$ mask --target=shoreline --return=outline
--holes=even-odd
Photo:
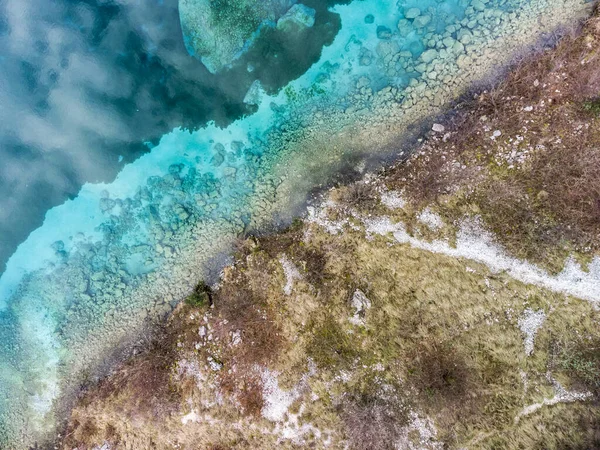
[[[391,448],[390,441],[402,448],[557,448],[569,444],[592,449],[596,443],[598,379],[577,368],[600,365],[589,351],[599,342],[598,291],[585,290],[584,280],[599,286],[600,239],[570,262],[560,240],[547,242],[543,226],[534,226],[534,235],[490,233],[490,227],[511,226],[515,221],[503,211],[530,211],[524,223],[535,224],[555,213],[566,179],[553,175],[557,188],[544,186],[536,167],[547,167],[547,173],[566,168],[573,152],[597,154],[600,122],[594,95],[599,42],[597,18],[590,20],[577,37],[566,37],[557,47],[535,55],[512,69],[505,82],[469,101],[458,120],[438,121],[406,161],[328,190],[302,220],[279,232],[240,242],[235,261],[223,270],[220,284],[214,290],[201,286],[171,315],[169,329],[177,334],[177,353],[164,369],[176,399],[159,397],[154,405],[138,404],[147,386],[134,378],[119,388],[124,373],[137,373],[133,367],[163,354],[155,349],[130,362],[129,371],[117,373],[90,391],[72,413],[67,448],[101,445],[116,449],[126,445],[166,447],[171,441],[183,448],[295,448],[308,445],[318,448]],[[494,197],[503,185],[516,186],[518,198],[529,197],[529,180],[550,201],[521,206],[510,197]],[[566,233],[566,225],[586,225],[586,219],[557,216],[555,225],[574,250],[589,236]],[[579,272],[568,278],[554,274],[553,265],[579,265]],[[519,144],[519,164],[513,162],[511,146],[517,135]],[[546,278],[542,282],[525,278],[531,267]],[[572,297],[547,280],[567,282]],[[589,180],[590,174],[570,174],[566,181]],[[537,251],[531,258],[518,258],[521,248]],[[156,421],[157,404],[169,412]],[[139,422],[135,431],[129,425],[133,412]],[[597,223],[591,226],[590,239],[599,235]],[[552,166],[544,163],[546,157],[559,158]],[[542,139],[547,145],[528,151]],[[554,83],[561,83],[562,96],[557,94]],[[573,147],[580,140],[588,147]],[[588,201],[594,193],[583,191]],[[565,143],[551,141],[558,135]],[[500,216],[487,217],[497,209]]]

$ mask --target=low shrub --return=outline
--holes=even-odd
[[[459,403],[464,400],[473,382],[470,370],[463,355],[450,344],[425,344],[418,347],[412,355],[412,361],[409,366],[410,381],[427,402],[441,406],[450,406]]]
[[[327,264],[327,256],[326,252],[319,248],[310,247],[303,245],[294,246],[294,259],[302,267],[307,282],[315,286],[319,286],[324,282],[328,275],[326,268]]]
[[[376,383],[371,385],[371,389],[365,391],[347,395],[340,406],[340,414],[343,420],[351,450],[392,450],[397,448],[396,443],[402,435],[403,429],[408,424],[408,409],[403,402],[395,388],[389,385],[380,385]]]
[[[222,342],[229,342],[233,333],[240,333],[240,344],[230,348],[231,356],[237,364],[263,365],[272,360],[277,354],[282,344],[279,327],[273,318],[273,312],[265,298],[250,289],[246,283],[234,284],[225,283],[215,294],[215,311],[217,319],[215,323],[216,334]]]
[[[178,358],[177,350],[178,328],[167,324],[162,324],[147,332],[148,341],[143,351],[124,364],[119,371],[102,381],[96,391],[100,399],[112,397],[123,393],[127,394],[123,401],[123,409],[131,413],[142,414],[152,420],[158,420],[179,409],[180,392],[171,379],[172,371]]]
[[[201,281],[196,287],[191,295],[187,296],[185,300],[185,304],[194,308],[206,308],[212,304],[212,293],[210,287]]]
[[[600,399],[600,337],[596,336],[588,337],[587,338],[579,335],[573,335],[568,340],[564,340],[560,342],[555,342],[553,364],[554,368],[565,374],[571,380],[573,389],[590,392],[598,399]]]
[[[362,211],[372,209],[377,205],[379,197],[377,192],[373,185],[360,181],[344,187],[342,190],[340,199],[343,206],[347,206]]]

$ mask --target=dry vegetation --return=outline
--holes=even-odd
[[[260,278],[251,282],[255,275],[254,264],[250,263],[247,267],[238,270],[236,279],[228,279],[217,292],[215,298],[215,338],[221,342],[229,342],[237,332],[239,336],[239,344],[227,346],[221,354],[220,362],[223,366],[218,379],[222,391],[236,400],[245,414],[259,416],[263,406],[262,385],[260,368],[268,365],[276,359],[284,344],[278,324],[274,321],[272,307],[267,300],[267,294]]]
[[[331,220],[345,219],[344,232],[333,235],[315,223],[298,221],[279,235],[241,240],[235,266],[226,267],[218,290],[202,285],[173,314],[160,340],[84,396],[72,415],[63,448],[84,450],[107,442],[114,449],[259,449],[326,448],[392,450],[394,441],[407,448],[572,449],[600,448],[600,314],[590,303],[517,281],[505,273],[493,273],[485,265],[399,244],[389,235],[367,236],[359,215],[385,215],[405,222],[409,231],[423,239],[452,239],[452,229],[464,216],[479,215],[511,253],[559,270],[566,255],[573,251],[590,259],[600,248],[600,105],[600,62],[595,59],[600,46],[600,22],[594,18],[580,35],[566,38],[556,49],[521,63],[499,87],[482,94],[447,126],[447,136],[432,135],[409,162],[383,174],[376,183],[363,181],[334,190],[328,197],[339,204],[328,213]],[[276,376],[283,396],[294,394],[275,423],[268,418],[267,370]],[[527,356],[519,320],[528,311],[542,311],[545,319],[535,334],[533,354]],[[438,230],[427,229],[416,217],[425,206],[441,214],[446,224]],[[379,200],[384,187],[403,192],[407,203],[403,208],[388,209]],[[590,395],[576,401],[547,403],[563,390]]]
[[[180,324],[175,317],[171,323],[159,327],[148,332],[148,340],[144,351],[123,365],[118,371],[101,382],[82,398],[82,404],[86,406],[96,403],[111,403],[120,414],[135,421],[141,421],[156,425],[166,416],[177,413],[180,407],[181,397],[180,387],[172,381],[172,371],[178,359],[177,336],[180,330]],[[90,446],[92,444],[105,441],[113,445],[118,445],[121,439],[114,424],[99,419],[93,415],[82,420],[75,419],[68,426],[64,442],[68,448],[74,448],[78,445]]]
[[[339,413],[342,418],[348,437],[350,448],[358,450],[368,449],[377,450],[395,450],[395,444],[401,436],[403,429],[409,422],[408,409],[404,403],[405,401],[393,386],[372,381],[372,384],[363,390],[349,393],[339,406]]]
[[[463,406],[464,398],[476,387],[476,383],[472,380],[473,376],[463,356],[449,344],[441,344],[433,343],[429,345],[416,348],[414,353],[411,357],[409,372],[410,378],[417,390],[423,397],[425,401],[432,402],[434,407],[453,406]]]
[[[465,110],[453,118],[445,133],[433,134],[416,156],[392,170],[390,186],[402,188],[418,207],[436,204],[439,211],[453,220],[467,213],[480,215],[507,247],[516,254],[558,270],[566,255],[574,251],[585,253],[600,249],[600,130],[599,124],[600,68],[600,18],[593,17],[582,32],[561,39],[556,49],[548,50],[536,57],[525,59],[514,66],[499,85],[478,95],[474,101],[463,106]]]

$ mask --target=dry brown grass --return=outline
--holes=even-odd
[[[259,417],[264,406],[263,391],[263,383],[260,374],[254,366],[241,365],[236,367],[235,370],[222,372],[218,378],[220,387],[223,393],[237,401],[245,415]]]
[[[243,415],[259,416],[263,406],[261,369],[275,360],[285,345],[280,326],[276,320],[273,305],[269,303],[268,292],[268,284],[264,281],[269,279],[269,261],[258,249],[250,247],[251,252],[247,253],[242,263],[232,270],[218,291],[214,293],[214,312],[212,324],[216,338],[222,343],[230,343],[222,346],[221,362],[223,367],[218,376],[219,385],[222,391],[241,406]],[[234,335],[239,336],[239,342],[235,344],[231,341]]]
[[[381,386],[380,383],[374,383],[369,391],[348,394],[340,406],[340,414],[343,420],[351,450],[392,450],[396,448],[396,444],[408,422],[408,410],[394,388],[388,385]]]
[[[232,285],[226,284],[215,294],[215,311],[217,317],[215,323],[216,335],[224,342],[230,341],[232,333],[241,332],[241,343],[233,351],[237,363],[252,364],[265,364],[273,359],[281,345],[278,326],[272,317],[273,313],[267,301],[259,296],[245,285]]]
[[[173,383],[171,378],[172,370],[177,360],[177,338],[179,329],[177,325],[164,324],[147,331],[146,342],[141,352],[127,361],[110,376],[101,381],[97,386],[92,386],[82,399],[82,405],[104,404],[113,401],[118,407],[122,417],[136,417],[150,423],[159,423],[171,414],[179,410],[181,398],[178,386]],[[114,445],[118,444],[120,440],[119,432],[112,423],[99,425],[92,417],[82,422],[76,419],[69,424],[62,444],[67,448],[87,449],[106,441]]]
[[[310,386],[320,399],[305,403],[303,417],[323,430],[330,427],[354,449],[388,449],[406,430],[410,410],[434,421],[440,441],[449,448],[598,448],[599,419],[590,403],[580,402],[543,408],[515,424],[515,417],[526,405],[537,402],[554,392],[544,376],[548,366],[548,344],[542,346],[543,330],[537,335],[534,356],[525,358],[518,326],[504,316],[507,311],[518,312],[536,291],[548,305],[560,308],[547,318],[572,316],[578,302],[536,288],[519,284],[505,274],[492,275],[478,265],[466,272],[464,262],[395,244],[381,236],[367,241],[361,231],[351,230],[332,236],[312,225],[295,224],[282,234],[240,241],[235,266],[227,268],[220,289],[213,293],[202,287],[176,316],[189,318],[170,324],[178,337],[161,340],[191,359],[203,370],[208,356],[215,356],[222,369],[205,371],[226,403],[209,411],[224,423],[191,422],[181,429],[181,417],[192,407],[202,415],[203,386],[192,380],[195,397],[165,388],[174,355],[160,346],[135,358],[91,396],[90,406],[100,398],[108,401],[106,417],[125,418],[115,427],[97,421],[91,408],[71,422],[70,446],[123,440],[123,449],[137,438],[130,425],[134,423],[158,443],[156,448],[169,448],[166,442],[187,438],[188,448],[294,448],[274,435],[260,434],[246,423],[264,425],[258,417],[263,409],[261,366],[281,369],[281,386],[292,386],[304,372],[309,358],[317,365],[317,376],[311,376]],[[595,53],[600,23],[590,21],[591,37],[567,38],[555,53],[548,52],[516,66],[508,81],[480,95],[468,111],[455,117],[449,138],[431,137],[418,156],[391,172],[390,188],[403,189],[417,210],[430,205],[452,220],[470,212],[480,215],[512,252],[541,260],[549,259],[557,243],[592,248],[598,243],[598,212],[594,209],[599,195],[598,133],[600,78]],[[598,342],[565,337],[562,327],[556,333],[563,336],[550,369],[570,388],[597,389]],[[494,162],[502,139],[522,132],[524,124],[528,126],[527,145],[535,148],[524,165],[512,169]],[[337,191],[342,215],[352,208],[372,211],[378,201],[370,186],[360,182]],[[363,327],[349,323],[353,311],[347,301],[358,286],[372,302]],[[281,254],[287,254],[303,275],[289,297],[282,293]],[[197,348],[199,327],[206,312],[214,339]],[[525,113],[522,108],[545,100],[547,106]],[[494,142],[488,138],[494,129],[502,129],[502,138]],[[237,437],[226,433],[233,423],[241,424]],[[520,372],[527,372],[529,387],[522,386]],[[163,419],[172,429],[153,427]],[[232,335],[239,333],[241,341],[233,346]],[[582,65],[577,60],[588,55],[590,63]],[[169,417],[182,402],[184,411]],[[332,447],[346,445],[334,437]],[[399,393],[410,393],[410,404]],[[203,313],[189,320],[191,311]],[[570,328],[583,329],[575,320]],[[146,380],[141,374],[158,373]],[[590,127],[573,132],[581,124]],[[213,425],[221,434],[211,434]]]
[[[117,392],[129,392],[129,403],[127,407],[137,412],[158,419],[173,411],[177,410],[180,398],[177,388],[171,381],[171,372],[177,360],[177,334],[174,328],[167,326],[160,326],[151,336],[148,344],[142,354],[137,356],[126,364],[114,375],[110,377],[100,384],[98,392],[101,397],[108,397],[113,395]]]
[[[302,245],[298,245],[293,250],[293,255],[294,261],[298,263],[308,283],[318,286],[321,285],[330,276],[327,271],[327,263],[328,261],[327,254],[323,249]]]
[[[159,418],[172,410],[176,410],[179,399],[179,394],[176,388],[171,382],[171,371],[177,360],[176,342],[178,337],[169,326],[161,326],[158,331],[153,332],[148,343],[143,352],[126,363],[120,370],[100,384],[98,391],[100,397],[109,397],[118,392],[130,392],[130,403],[127,407],[152,417]]]
[[[460,219],[466,212],[476,211],[512,253],[558,270],[569,251],[583,253],[600,250],[600,117],[597,99],[600,93],[600,20],[596,17],[589,21],[582,33],[563,38],[556,48],[519,62],[510,70],[507,77],[494,88],[484,91],[446,126],[451,135],[444,137],[432,135],[419,152],[392,171],[392,186],[403,190],[418,209],[437,202],[440,210],[452,220]],[[524,162],[513,163],[509,158],[514,149],[518,154],[527,151]],[[501,131],[502,135],[495,139],[490,138],[495,129]]]
[[[597,415],[581,415],[577,422],[577,431],[579,431],[579,436],[577,436],[577,440],[569,440],[565,439],[557,444],[557,450],[591,450],[600,449],[600,417]]]
[[[213,444],[206,448],[206,450],[229,450],[229,447],[227,447],[221,444]]]
[[[424,344],[416,347],[413,353],[409,371],[412,384],[426,401],[436,407],[455,406],[465,401],[468,393],[475,385],[472,373],[463,355],[450,344]]]

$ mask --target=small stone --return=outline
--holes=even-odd
[[[471,7],[476,11],[483,12],[481,11],[485,11],[486,8],[484,2],[480,0],[473,0],[472,4],[471,2]]]
[[[404,15],[406,19],[415,19],[419,16],[421,15],[421,10],[418,8],[411,8],[406,11],[405,11]]]
[[[430,15],[424,15],[417,17],[413,22],[413,26],[416,28],[423,28],[427,26],[431,22],[432,18]]]
[[[391,39],[392,35],[392,31],[388,28],[384,26],[378,26],[377,29],[377,35],[378,39],[387,40]]]
[[[448,38],[444,38],[442,42],[446,48],[451,49],[454,45],[456,41],[451,37],[446,37]]]
[[[441,133],[445,131],[445,126],[441,124],[436,123],[432,125],[432,130],[437,133]]]
[[[435,59],[437,58],[438,54],[437,50],[433,49],[432,49],[425,51],[421,56],[421,60],[426,64],[431,62]]]

